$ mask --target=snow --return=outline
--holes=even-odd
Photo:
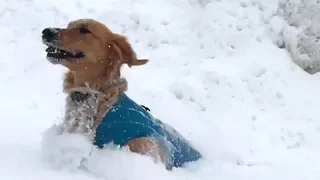
[[[320,13],[319,15],[320,6],[320,2],[316,0],[291,0],[289,1],[281,0],[279,4],[278,14],[283,18],[286,22],[280,32],[283,36],[282,43],[284,46],[290,53],[294,62],[306,71],[312,74],[316,73],[320,71],[320,63],[319,59],[320,57],[319,46],[320,48],[319,37],[320,27],[318,23],[320,19]]]
[[[295,64],[286,50],[277,48],[277,43],[283,40],[280,34],[287,25],[281,16],[277,16],[278,0],[188,0],[121,0],[93,0],[89,3],[85,0],[57,0],[53,1],[35,0],[5,0],[0,3],[0,74],[2,101],[0,117],[2,124],[0,128],[0,172],[2,179],[12,180],[63,179],[73,180],[120,179],[140,180],[144,179],[165,180],[194,179],[209,180],[213,179],[276,180],[316,180],[320,175],[320,114],[318,108],[320,87],[319,74],[310,75]],[[59,128],[52,125],[60,123],[63,117],[65,96],[62,92],[62,78],[66,68],[51,65],[45,58],[44,46],[41,42],[41,30],[47,27],[65,26],[68,22],[78,18],[93,18],[102,22],[113,30],[128,37],[139,57],[151,59],[145,67],[123,68],[123,74],[129,81],[129,95],[138,102],[149,107],[154,116],[173,126],[204,154],[205,159],[190,164],[184,169],[179,168],[169,172],[149,158],[130,153],[125,149],[120,150],[111,146],[103,151],[98,151],[81,137],[68,135],[57,136]],[[78,167],[82,157],[88,157],[86,167],[91,173]],[[295,33],[286,35],[286,41],[295,40]]]

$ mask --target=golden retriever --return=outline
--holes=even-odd
[[[66,130],[70,133],[76,133],[84,135],[94,139],[98,129],[105,117],[109,114],[113,107],[128,88],[126,79],[121,77],[121,65],[126,64],[130,67],[143,65],[147,63],[148,59],[137,59],[136,54],[127,40],[124,36],[114,33],[103,24],[91,19],[80,19],[69,23],[67,28],[45,28],[42,32],[42,42],[49,47],[46,49],[47,55],[47,60],[54,64],[59,64],[64,66],[69,69],[65,76],[63,87],[66,94],[68,95],[66,101],[66,109],[64,123]],[[169,160],[173,161],[173,155],[168,154],[168,149],[156,138],[142,135],[126,141],[123,145],[128,146],[130,151],[146,155],[153,157],[155,161],[159,160],[167,165]],[[182,140],[186,140],[175,131],[165,130],[167,135],[176,133],[175,138],[171,138],[170,145]],[[194,150],[196,154],[191,160],[199,159],[201,156],[191,145],[188,151]],[[157,120],[151,120],[150,123],[158,123],[157,127],[170,128]],[[174,155],[182,156],[183,150],[177,150]],[[115,130],[108,126],[110,133]],[[164,138],[160,141],[169,141]],[[189,145],[187,141],[183,146]],[[178,161],[173,163],[180,165]],[[135,120],[131,118],[130,122]],[[145,110],[139,109],[141,112]]]

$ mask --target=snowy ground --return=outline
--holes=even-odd
[[[4,180],[28,179],[32,180],[43,179],[49,180],[64,179],[90,180],[103,178],[110,180],[126,179],[135,180],[147,179],[162,180],[166,179],[219,180],[316,180],[320,175],[320,114],[318,109],[320,87],[319,74],[309,75],[292,62],[287,52],[278,48],[272,42],[282,27],[281,21],[273,17],[277,7],[277,0],[201,0],[107,0],[68,0],[45,1],[41,0],[2,0],[0,4],[0,74],[2,102],[0,116],[2,124],[0,128],[0,177]],[[42,133],[54,124],[60,122],[63,116],[64,96],[62,92],[62,76],[65,69],[58,66],[53,66],[46,61],[45,54],[40,35],[42,29],[49,26],[64,26],[71,20],[84,17],[97,19],[109,26],[113,31],[126,35],[141,58],[150,58],[150,63],[143,67],[130,69],[124,66],[123,75],[129,79],[129,95],[138,102],[149,107],[155,116],[172,125],[188,138],[205,156],[204,160],[190,164],[186,169],[178,169],[168,172],[159,164],[154,164],[150,159],[122,151],[108,149],[103,152],[95,152],[87,165],[97,176],[65,166],[57,168],[57,162],[44,161],[42,154],[46,154],[60,140],[45,138],[51,145],[42,146]],[[89,149],[88,145],[84,142],[73,141],[74,145]]]

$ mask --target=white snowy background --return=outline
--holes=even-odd
[[[148,179],[159,180],[248,180],[320,180],[320,117],[319,108],[320,74],[309,75],[294,63],[289,53],[284,49],[279,49],[276,44],[282,40],[283,29],[288,26],[281,16],[277,16],[278,8],[278,0],[121,0],[46,0],[1,0],[0,5],[0,92],[1,96],[0,115],[0,180],[7,180],[63,180],[125,179],[136,180]],[[62,78],[66,68],[51,65],[45,58],[45,47],[41,42],[41,30],[47,27],[65,27],[68,22],[79,18],[93,18],[105,24],[113,31],[127,36],[139,57],[151,59],[147,66],[129,69],[123,66],[123,74],[129,81],[129,95],[139,103],[148,106],[156,117],[172,125],[193,143],[204,155],[204,160],[189,164],[185,169],[175,169],[171,172],[166,171],[162,165],[153,163],[151,159],[124,151],[110,148],[101,152],[94,151],[89,159],[87,167],[92,173],[77,168],[77,161],[91,150],[91,145],[79,137],[69,136],[55,136],[52,125],[61,122],[63,116],[65,96],[62,92]],[[294,34],[286,34],[285,41],[296,40]]]

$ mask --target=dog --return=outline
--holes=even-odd
[[[42,32],[42,42],[47,46],[46,53],[47,51],[46,59],[51,63],[57,65],[62,65],[68,69],[63,82],[63,91],[67,94],[66,101],[65,115],[63,124],[67,132],[79,134],[86,136],[91,140],[93,144],[102,149],[107,144],[112,143],[121,147],[127,147],[131,152],[149,156],[153,158],[155,162],[161,162],[165,165],[166,169],[170,170],[174,167],[181,167],[188,162],[196,161],[202,158],[202,154],[188,142],[185,138],[169,125],[162,122],[151,115],[148,108],[138,104],[126,95],[128,84],[126,79],[121,76],[121,67],[126,64],[130,67],[145,65],[149,59],[138,59],[136,54],[125,36],[112,32],[108,27],[101,23],[92,19],[79,19],[69,23],[66,28],[45,28]]]

